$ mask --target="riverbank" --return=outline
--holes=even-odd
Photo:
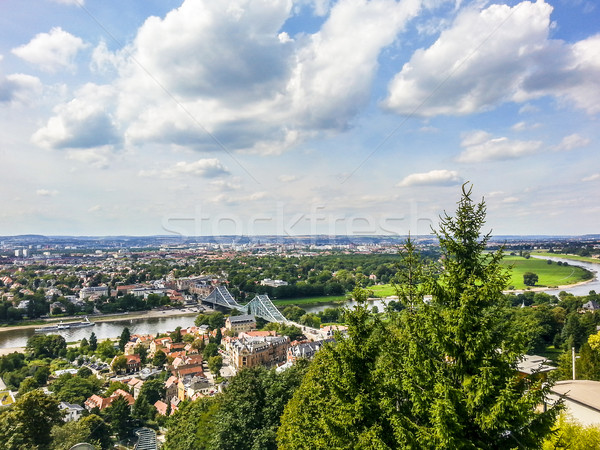
[[[189,309],[171,309],[167,310],[138,311],[127,313],[112,314],[93,316],[89,316],[90,320],[95,323],[98,322],[110,322],[129,321],[134,319],[147,318],[156,318],[178,316],[186,316],[197,315],[198,311],[192,311]],[[39,322],[34,324],[6,326],[0,328],[0,333],[7,331],[29,329],[40,328],[42,326]],[[67,319],[63,318],[62,320],[66,323],[73,321],[81,320],[81,317],[71,317]],[[46,325],[50,323],[57,323],[61,320],[49,320],[43,324]]]

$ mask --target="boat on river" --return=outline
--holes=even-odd
[[[68,329],[81,328],[85,327],[94,326],[96,323],[89,321],[88,317],[86,316],[84,321],[78,322],[63,323],[62,321],[57,325],[43,327],[35,329],[35,332],[50,332],[64,330]]]

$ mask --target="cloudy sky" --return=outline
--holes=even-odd
[[[489,228],[496,234],[580,234],[600,232],[600,7],[593,0],[504,1],[390,0],[3,0],[0,6],[0,235],[33,233],[89,235],[330,233],[335,234],[426,234],[441,212],[454,210],[462,182],[472,182],[475,198],[486,197]]]

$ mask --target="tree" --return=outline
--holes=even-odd
[[[127,369],[127,358],[125,355],[121,355],[116,357],[113,361],[111,365],[112,371],[118,374]]]
[[[59,335],[50,335],[36,334],[28,339],[26,346],[26,350],[32,359],[48,357],[53,359],[63,355],[63,357],[67,347],[65,339]]]
[[[58,400],[81,405],[92,395],[98,392],[102,381],[93,376],[84,378],[77,376],[73,376],[58,383],[55,381],[51,386]]]
[[[173,333],[170,334],[170,337],[173,342],[177,343],[182,342],[181,326],[178,326]]]
[[[208,362],[208,366],[210,371],[213,375],[214,376],[219,376],[221,368],[222,368],[223,364],[223,358],[219,355],[215,356],[213,356],[209,357]]]
[[[125,344],[126,345],[129,341],[131,336],[130,331],[128,327],[125,327],[122,331],[119,341],[119,347],[120,351],[124,351]]]
[[[422,266],[411,240],[406,243],[404,279],[398,290],[405,309],[399,312],[387,311],[390,319],[384,322],[370,312],[363,300],[355,310],[347,313],[348,337],[340,340],[336,346],[325,346],[316,356],[302,384],[286,408],[278,434],[278,443],[282,449],[311,448],[539,448],[543,439],[551,430],[560,407],[551,407],[545,412],[537,412],[536,407],[542,403],[549,387],[538,381],[520,377],[515,369],[518,360],[524,352],[523,336],[511,333],[505,319],[505,301],[502,292],[510,278],[501,265],[502,250],[489,254],[484,252],[489,235],[479,235],[485,220],[485,202],[473,203],[470,190],[464,187],[455,217],[444,214],[437,234],[442,254],[443,268]],[[431,301],[423,301],[425,295],[431,295]]]
[[[554,432],[544,441],[542,449],[545,450],[567,449],[574,450],[600,450],[600,426],[584,426],[570,419],[566,415],[561,415],[555,427]]]
[[[132,428],[132,420],[130,408],[128,401],[122,396],[118,396],[105,411],[105,416],[110,424],[114,434],[116,434],[119,439],[123,439],[130,435]]]
[[[117,352],[112,341],[109,339],[107,339],[98,344],[96,352],[99,357],[105,360],[107,360],[115,356]]]
[[[140,357],[140,361],[142,365],[146,364],[148,352],[147,348],[142,344],[140,342],[135,348],[135,353],[139,355]]]
[[[538,275],[532,272],[525,272],[523,275],[523,280],[525,285],[528,286],[534,286],[538,281]]]
[[[53,450],[68,450],[73,446],[79,443],[85,442],[93,445],[97,449],[107,449],[111,447],[110,431],[108,426],[99,415],[92,414],[77,421],[72,421],[60,426],[55,425],[52,430],[52,446]]]
[[[59,409],[57,400],[45,394],[40,390],[34,390],[25,394],[16,401],[11,410],[5,412],[0,415],[0,442],[2,442],[2,448],[9,450],[20,450],[34,448],[42,450],[50,448],[51,440],[50,432],[54,425],[62,424],[62,413]]]
[[[152,360],[152,365],[159,367],[163,366],[167,361],[167,357],[165,353],[161,350],[157,350]]]
[[[215,430],[218,425],[216,414],[219,408],[222,396],[218,396],[199,399],[193,402],[184,402],[172,416],[168,419],[168,429],[165,444],[162,448],[165,450],[186,450],[209,449],[216,448],[210,444],[214,438]]]
[[[26,377],[20,384],[18,393],[20,394],[18,395],[23,395],[28,392],[32,391],[40,387],[39,383],[32,377]]]
[[[225,323],[225,319],[223,313],[219,312],[216,312],[209,315],[208,324],[210,328],[211,329],[215,329],[224,327]]]
[[[298,322],[303,315],[306,314],[306,311],[298,306],[293,305],[287,307],[283,309],[282,314],[289,320],[296,322]]]
[[[97,347],[97,338],[94,332],[92,332],[90,336],[89,343],[89,347],[91,351],[96,351]]]
[[[204,349],[203,354],[203,358],[207,361],[210,357],[218,355],[218,345],[214,343],[208,343]]]
[[[146,396],[150,404],[153,404],[157,401],[165,397],[165,387],[164,382],[158,379],[153,379],[145,381],[140,390],[139,396]]]

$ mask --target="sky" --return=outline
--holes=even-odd
[[[486,199],[487,211],[485,230],[497,235],[579,235],[600,232],[600,5],[590,0],[507,1],[387,0],[2,0],[0,10],[0,235],[181,235],[332,234],[345,235],[428,234],[443,213],[453,213],[464,183],[470,183],[474,200]]]

